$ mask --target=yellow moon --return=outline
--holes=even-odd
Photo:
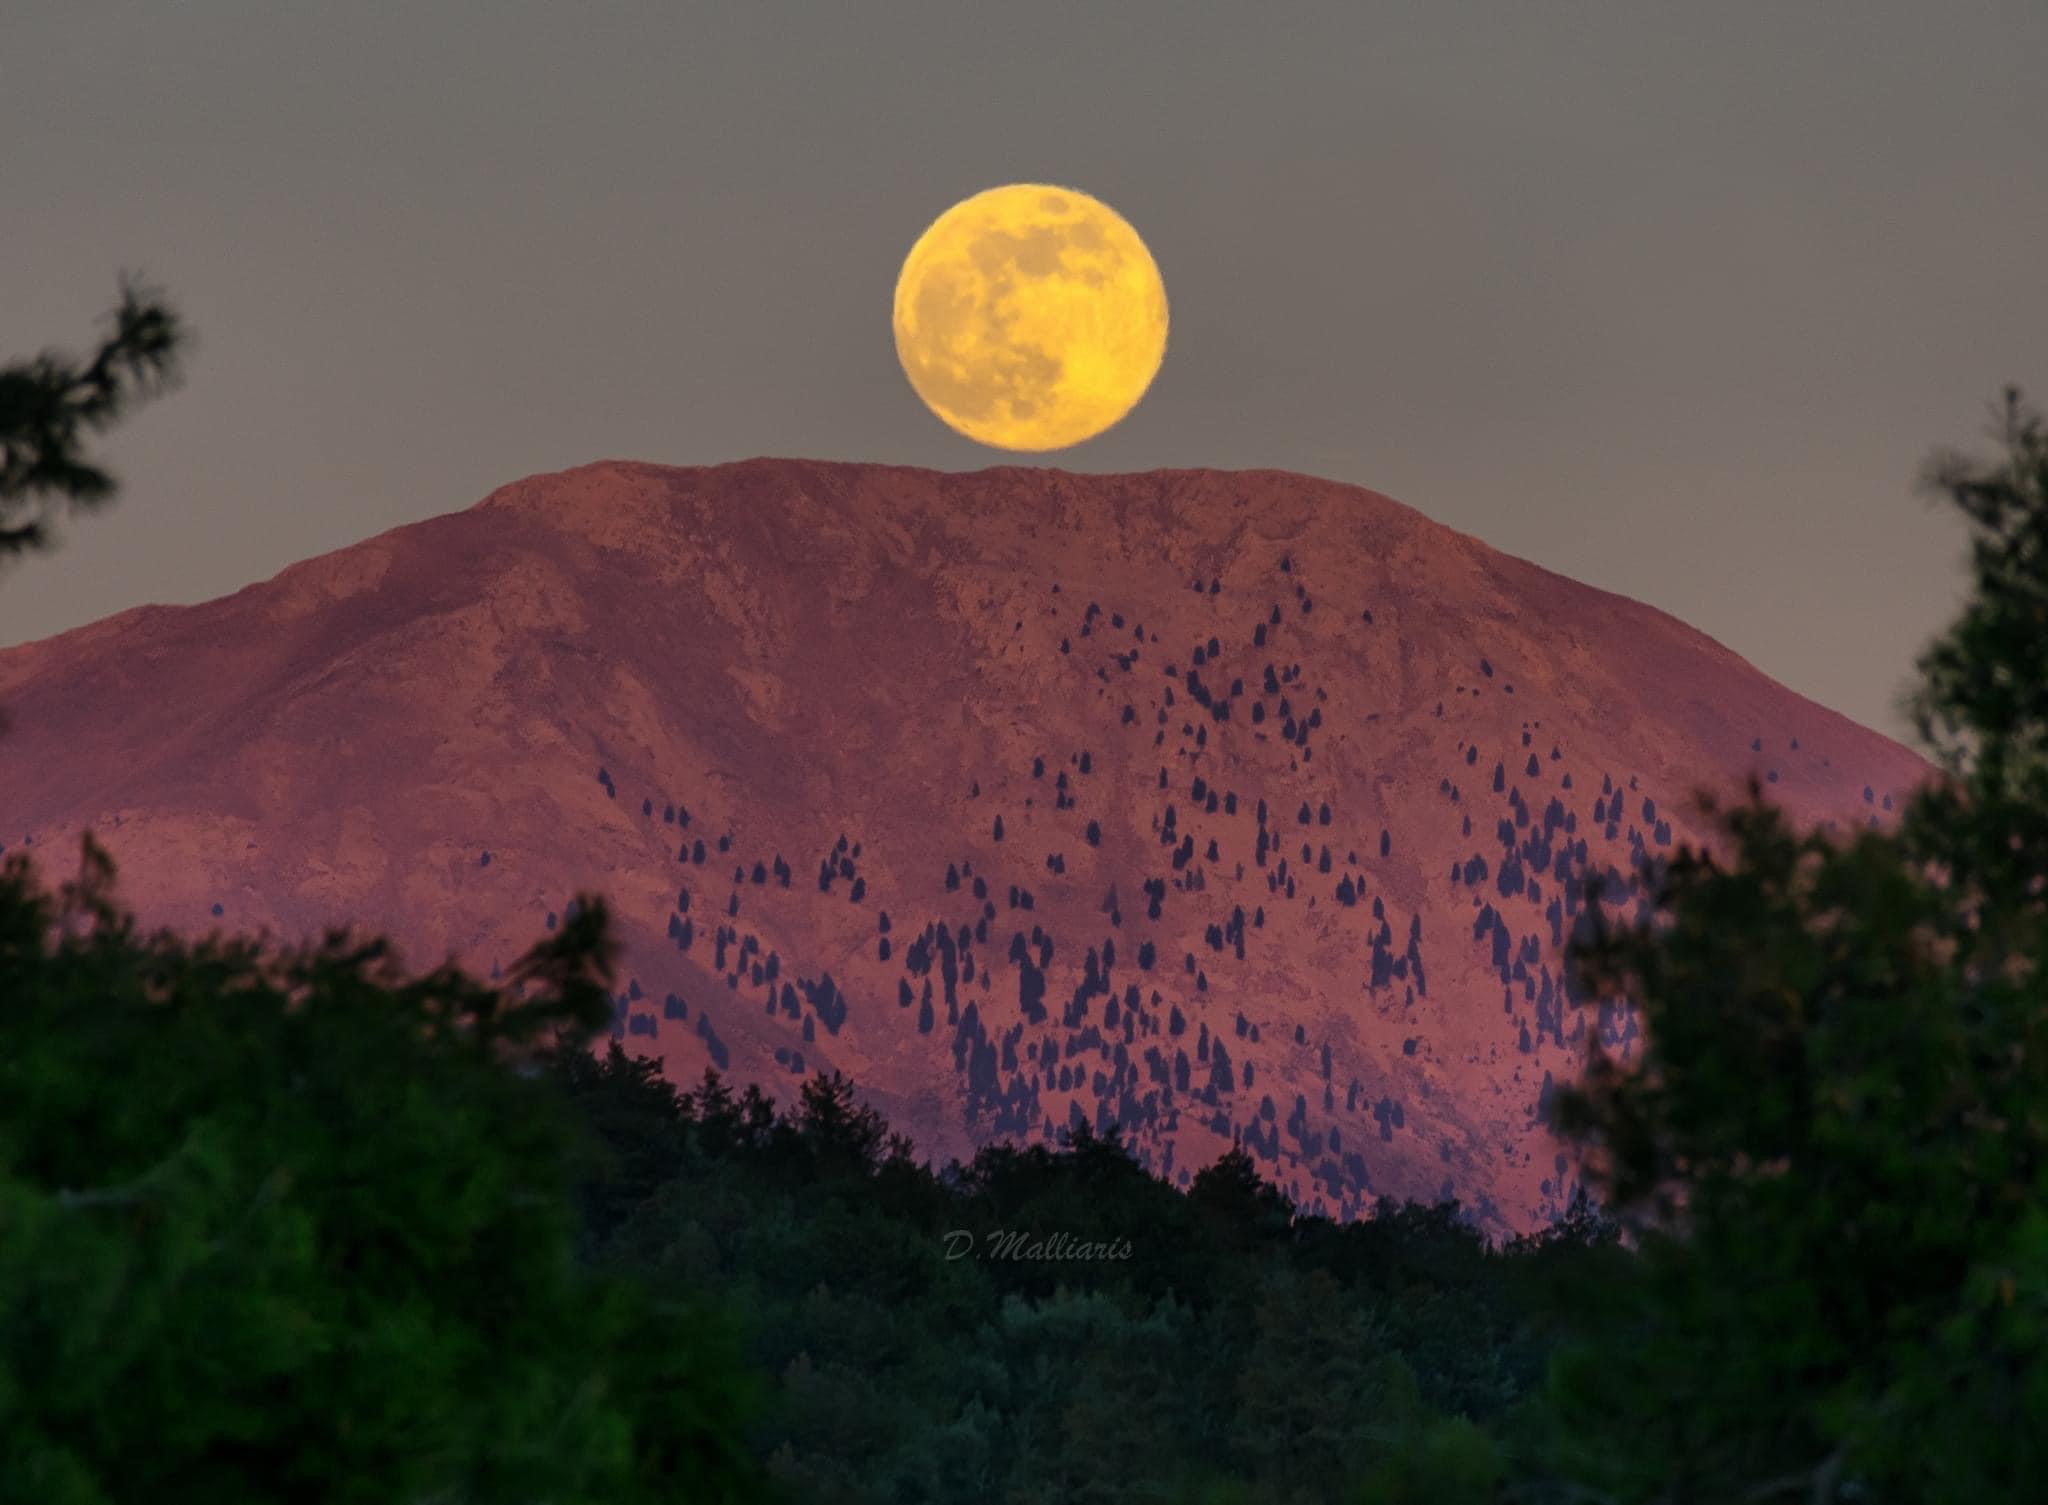
[[[1084,192],[1045,184],[1012,184],[978,193],[947,210],[915,241],[896,284],[893,321],[898,356],[912,387],[939,418],[967,437],[1003,450],[1044,451],[1075,445],[1107,430],[1127,414],[1146,392],[1163,359],[1169,323],[1165,292],[1157,266],[1140,237],[1117,212]]]

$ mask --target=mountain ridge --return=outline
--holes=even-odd
[[[1572,1180],[1534,1111],[1592,1034],[1630,1049],[1627,1011],[1567,995],[1555,953],[1580,914],[1572,864],[1633,874],[1697,830],[1684,802],[1695,782],[1729,793],[1753,767],[1801,821],[1873,819],[1929,767],[1911,751],[1787,689],[1669,613],[1508,556],[1369,489],[1276,470],[1083,473],[1010,465],[969,472],[762,457],[698,468],[605,460],[507,483],[464,510],[390,529],[204,604],[144,607],[1,653],[0,846],[101,830],[145,919],[309,935],[342,918],[392,934],[408,956],[502,965],[581,887],[609,892],[626,942],[617,1032],[685,1079],[715,1060],[784,1092],[802,1071],[836,1065],[936,1155],[1086,1117],[1122,1124],[1154,1167],[1185,1172],[1237,1138],[1302,1202],[1349,1214],[1380,1194],[1460,1193],[1494,1229],[1528,1228],[1562,1204]]]

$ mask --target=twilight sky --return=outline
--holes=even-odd
[[[0,579],[0,645],[48,635],[139,603],[203,601],[398,524],[465,507],[506,481],[604,458],[702,465],[766,454],[974,469],[1013,462],[1110,472],[1167,466],[1282,467],[1369,485],[1512,554],[1674,612],[1803,694],[1899,735],[1891,699],[1961,590],[1962,524],[1911,489],[1931,446],[1975,443],[2003,383],[2048,401],[2048,117],[2041,85],[2048,12],[2037,0],[1808,4],[1540,4],[872,3],[284,5],[16,0],[0,11],[0,358],[86,347],[125,267],[163,287],[197,331],[184,387],[120,429],[105,451],[126,484],[120,502]],[[1027,457],[981,448],[940,425],[906,383],[889,332],[892,285],[909,246],[938,213],[977,190],[1018,179],[1072,185],[1108,201],[1150,244],[1172,304],[1171,343],[1151,393],[1118,428],[1071,451]]]

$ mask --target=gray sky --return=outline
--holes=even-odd
[[[0,356],[87,345],[125,267],[162,285],[198,332],[184,389],[133,419],[106,449],[127,484],[120,504],[0,581],[0,645],[43,636],[139,603],[205,600],[394,525],[462,507],[518,476],[608,458],[701,465],[765,454],[970,468],[1021,460],[1079,470],[1278,466],[1370,485],[1515,555],[1671,610],[1821,703],[1898,734],[1890,703],[1921,643],[1950,618],[1962,585],[1962,525],[1910,489],[1930,446],[1975,441],[2004,382],[2048,400],[2047,8],[2037,1],[1837,4],[1063,4],[869,3],[308,5],[17,0],[0,8]],[[1166,280],[1173,329],[1151,394],[1108,435],[1055,456],[1012,456],[957,437],[924,409],[897,366],[888,318],[899,264],[930,219],[973,191],[1013,180],[1061,182],[1104,198],[1144,235]]]

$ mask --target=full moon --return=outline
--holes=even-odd
[[[949,208],[915,241],[896,284],[893,319],[897,353],[912,388],[940,419],[970,439],[1007,450],[1044,451],[1075,445],[1103,432],[1129,413],[1146,391],[1163,360],[1169,323],[1165,291],[1157,266],[1137,232],[1109,206],[1083,192],[1045,184],[1014,184],[983,191]]]

